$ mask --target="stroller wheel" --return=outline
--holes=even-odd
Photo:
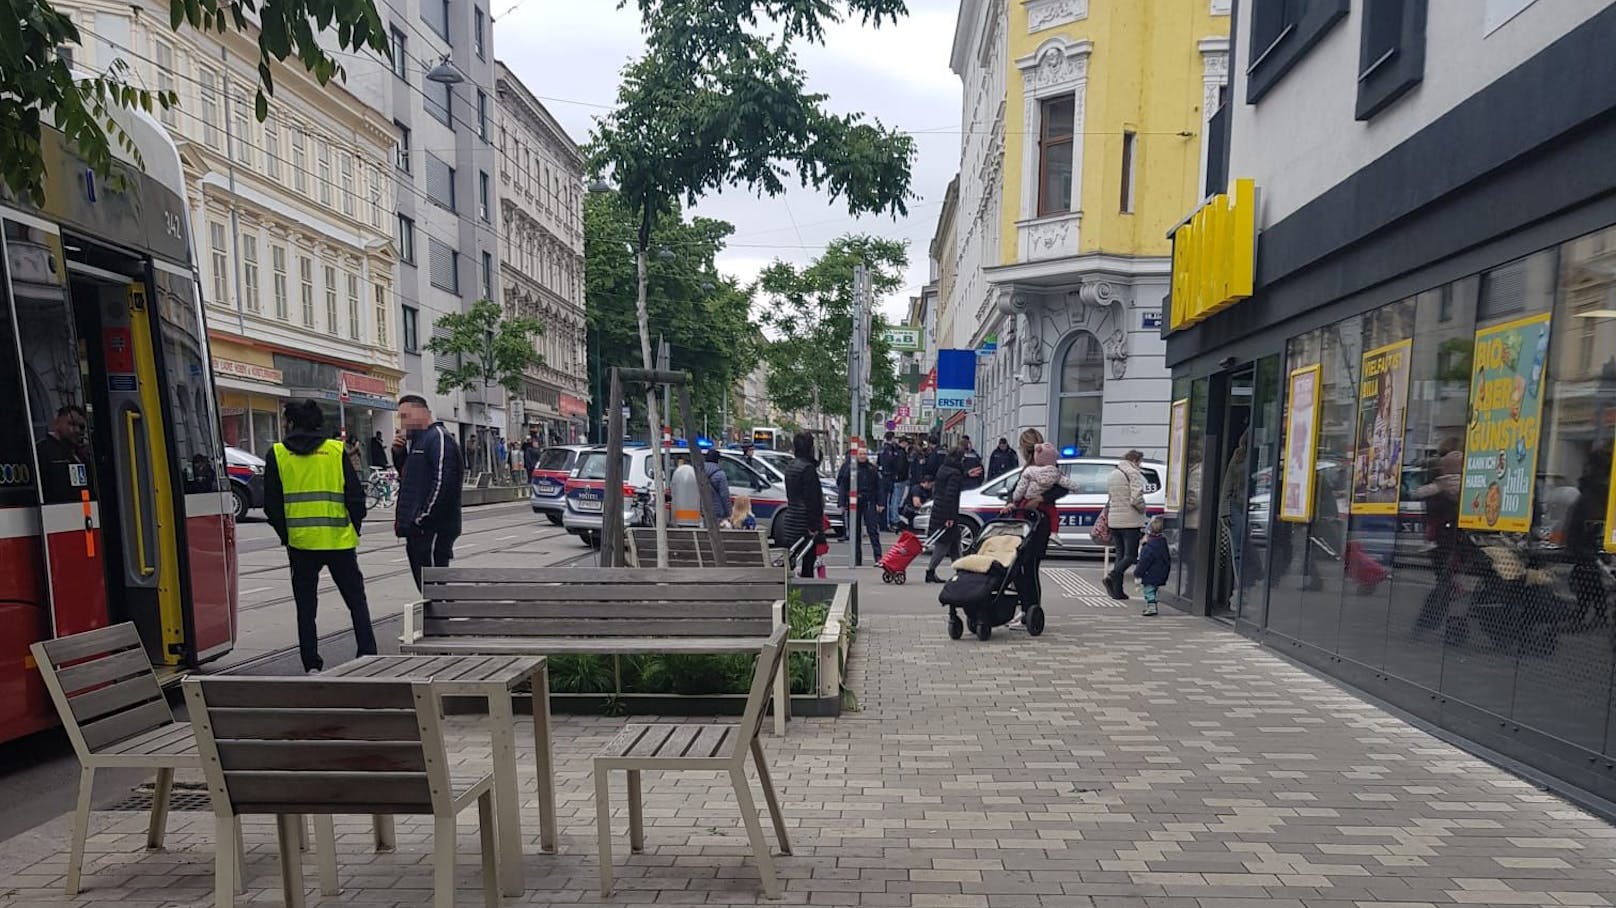
[[[958,640],[962,638],[964,631],[964,622],[956,615],[950,615],[948,622],[948,633],[951,639]]]
[[[1027,613],[1024,619],[1025,628],[1031,636],[1038,636],[1043,632],[1045,625],[1045,614],[1041,606],[1033,606]]]
[[[883,570],[882,577],[883,583],[889,584],[893,582],[893,574],[891,571]]]
[[[898,572],[893,575],[893,582],[899,585],[903,585],[906,584],[906,572]]]
[[[975,632],[978,639],[982,641],[986,641],[990,639],[992,634],[992,626],[990,622],[984,618],[978,621],[975,627]]]

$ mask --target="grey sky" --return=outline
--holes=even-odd
[[[946,186],[957,170],[959,155],[960,85],[947,65],[957,5],[951,0],[909,0],[910,15],[896,26],[869,31],[851,23],[828,31],[826,47],[800,47],[799,59],[808,74],[810,89],[827,94],[833,111],[859,111],[916,134],[918,153],[913,170],[913,199],[907,218],[869,217],[855,220],[819,193],[795,187],[782,198],[760,199],[738,190],[705,199],[696,213],[732,222],[737,230],[719,264],[726,273],[747,281],[775,258],[804,264],[832,238],[854,230],[908,241],[910,257],[906,291],[883,302],[887,316],[897,318],[927,279],[927,251]],[[607,0],[494,0],[495,51],[580,143],[587,140],[595,120],[614,99],[622,65],[642,50],[637,11],[617,9]]]

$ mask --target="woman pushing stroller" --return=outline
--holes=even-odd
[[[1042,441],[1036,430],[1028,430],[1021,438],[1024,445],[1030,441],[1029,434],[1039,439],[1031,443],[1030,467],[1023,469],[1009,500],[1000,513],[1008,513],[1016,508],[1041,511],[1043,517],[1020,562],[1021,576],[1018,587],[1023,615],[1033,606],[1041,604],[1038,566],[1042,560],[1051,530],[1058,520],[1053,501],[1065,491],[1081,491],[1058,465],[1058,453],[1054,446]],[[1015,628],[1021,627],[1022,616],[1018,616],[1008,627]]]

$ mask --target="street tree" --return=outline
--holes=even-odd
[[[704,424],[721,425],[726,391],[757,364],[757,334],[749,322],[751,291],[718,273],[715,260],[734,228],[726,222],[699,217],[686,221],[677,207],[655,225],[647,279],[647,315],[651,336],[665,338],[670,346],[670,368],[691,372],[693,416],[698,425],[686,429],[694,433]],[[588,324],[596,342],[590,379],[596,392],[592,395],[597,414],[606,406],[600,382],[608,367],[638,367],[637,277],[633,251],[634,221],[615,193],[595,193],[585,199],[585,283]],[[650,416],[640,401],[633,416],[636,420]]]
[[[481,298],[466,311],[446,314],[436,319],[434,335],[424,346],[426,351],[440,357],[452,358],[457,365],[437,370],[437,393],[443,396],[454,392],[481,392],[485,422],[492,427],[490,392],[497,385],[513,395],[521,394],[524,374],[544,361],[534,341],[544,334],[544,325],[536,319],[524,316],[505,316],[496,302]],[[493,433],[488,432],[485,444],[491,469],[495,463]]]
[[[771,401],[782,410],[809,409],[821,422],[813,428],[827,429],[824,413],[847,413],[851,407],[848,373],[849,348],[853,325],[853,273],[858,264],[867,267],[876,301],[902,289],[908,260],[906,247],[899,241],[863,235],[847,235],[832,241],[824,252],[803,269],[779,260],[764,269],[755,283],[761,309],[759,319],[770,339],[762,354],[769,367],[767,388]],[[882,336],[887,321],[876,311],[871,316],[870,386],[872,410],[891,410],[897,401],[898,383],[890,346]],[[849,428],[862,435],[868,426]]]
[[[0,182],[13,193],[42,205],[45,164],[41,149],[42,129],[53,123],[92,169],[105,176],[112,173],[114,141],[138,159],[138,153],[112,115],[117,108],[166,109],[178,104],[177,93],[144,89],[122,61],[99,73],[76,72],[60,49],[82,44],[81,31],[46,0],[0,0],[0,94]],[[255,100],[256,116],[263,121],[274,90],[274,67],[292,57],[322,85],[346,75],[332,53],[368,49],[384,57],[389,55],[386,30],[372,0],[170,0],[170,27],[257,35],[259,83]],[[321,43],[335,41],[335,52]]]
[[[825,109],[825,95],[809,92],[792,47],[799,42],[824,44],[826,26],[856,15],[864,25],[879,27],[907,12],[902,0],[638,0],[647,52],[624,69],[615,107],[599,124],[590,143],[589,160],[595,173],[615,179],[623,206],[634,214],[637,275],[637,312],[642,367],[653,365],[646,302],[649,252],[655,223],[682,201],[693,206],[705,193],[737,185],[770,197],[783,193],[788,176],[844,202],[850,214],[905,213],[915,144],[908,136],[854,114],[836,115]],[[660,496],[662,481],[660,459],[653,458],[655,493]],[[658,508],[659,564],[666,520]],[[647,409],[656,423],[655,393],[647,392]]]

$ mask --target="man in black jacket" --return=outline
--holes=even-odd
[[[395,534],[404,540],[412,574],[419,590],[422,584],[422,567],[446,567],[453,558],[453,546],[461,531],[462,482],[464,466],[458,441],[440,422],[434,421],[428,404],[422,396],[410,394],[399,399],[399,416],[409,440],[395,510]]]
[[[1019,465],[1016,453],[1010,446],[1006,438],[1001,437],[996,447],[989,457],[987,473],[987,478],[994,478],[1000,476]]]
[[[894,432],[888,431],[885,435],[883,444],[878,454],[876,464],[880,479],[880,501],[883,505],[884,516],[882,523],[886,528],[891,529],[891,521],[896,519],[896,515],[892,512],[891,502],[900,495],[897,485],[898,465],[903,458],[902,450],[895,440]]]
[[[963,489],[974,489],[980,486],[984,480],[984,469],[981,455],[973,446],[970,436],[964,435],[961,439],[959,450],[961,454],[961,468],[964,474]]]
[[[942,533],[934,540],[932,554],[925,576],[925,583],[941,583],[936,571],[945,556],[952,560],[959,558],[959,502],[965,476],[961,468],[961,451],[957,448],[949,452],[932,480],[932,507],[928,528],[931,533]]]
[[[855,457],[846,458],[838,474],[837,483],[842,502],[848,502],[853,468],[856,459],[858,490],[858,517],[868,536],[876,561],[883,557],[879,534],[880,523],[886,508],[880,497],[881,484],[879,475],[874,465],[869,462],[866,452],[860,449]],[[849,526],[849,532],[853,532],[854,527]]]

